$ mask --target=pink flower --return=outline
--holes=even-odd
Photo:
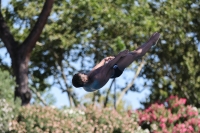
[[[194,130],[192,126],[190,124],[188,128],[189,128],[189,131],[193,132]]]
[[[177,97],[172,95],[167,99],[170,100],[177,98]]]
[[[142,118],[141,116],[141,121],[145,121],[146,119],[147,118],[143,116]]]
[[[175,121],[174,120],[170,118],[169,118],[168,122],[171,124]]]
[[[191,133],[196,131],[194,130],[196,130],[200,131],[194,127],[200,127],[200,118],[197,118],[198,114],[198,110],[194,107],[190,106],[186,106],[186,99],[184,98],[179,98],[176,96],[170,96],[165,102],[169,103],[167,104],[169,105],[165,107],[164,104],[158,103],[153,104],[147,109],[137,114],[139,114],[140,122],[149,122],[150,124],[155,123],[157,124],[159,128],[158,128],[160,132],[160,128],[161,129],[163,133],[169,131],[175,133],[179,132],[180,133],[184,133],[186,132]],[[175,125],[174,125],[175,123],[180,123]],[[157,131],[155,130],[154,130],[154,133]],[[175,126],[173,128],[172,124],[173,125]]]
[[[182,104],[185,104],[186,103],[186,99],[184,98],[180,98],[179,102]]]
[[[186,128],[182,128],[181,132],[182,130],[182,133],[188,132],[187,131],[187,129]]]
[[[162,128],[166,128],[166,124],[165,123],[161,123],[160,126]]]
[[[195,118],[193,118],[189,120],[189,124],[195,125],[196,123],[196,122]]]
[[[162,129],[162,132],[165,133],[171,133],[166,129]]]
[[[182,128],[185,128],[185,124],[180,124],[181,129]]]
[[[156,120],[156,116],[153,112],[152,116],[153,120]]]
[[[165,123],[167,120],[167,118],[162,118],[161,117],[160,122]]]

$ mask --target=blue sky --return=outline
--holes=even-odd
[[[135,92],[130,92],[124,96],[123,101],[124,99],[126,103],[132,105],[133,109],[136,109],[141,107],[140,101],[144,100],[150,93],[149,89],[147,87],[143,92],[139,93]],[[53,86],[51,89],[50,93],[53,94],[56,99],[55,107],[60,107],[64,105],[69,106],[68,99],[68,98],[66,95],[66,93],[62,93],[60,89]],[[125,69],[125,71],[122,75],[122,76],[116,79],[118,83],[123,84],[124,84],[124,79],[125,77],[127,81],[131,80],[134,76],[134,72],[126,71]],[[7,53],[7,50],[5,48],[1,48],[3,49],[0,49],[0,57],[4,59],[3,62],[5,62],[9,64],[10,66],[11,62],[9,54],[5,54]],[[84,95],[88,93],[81,88],[74,88],[74,92],[75,91],[77,95],[78,93],[78,98],[81,99]],[[139,87],[142,86],[143,79],[141,78],[137,78],[137,79],[135,82]],[[2,7],[4,7],[8,4],[9,0],[3,0],[2,3]],[[110,80],[103,88],[100,89],[102,90],[107,89],[111,82]],[[70,78],[69,80],[71,80]]]

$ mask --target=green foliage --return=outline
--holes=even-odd
[[[14,89],[15,85],[16,85],[14,80],[10,75],[8,71],[2,71],[0,68],[0,97],[1,99],[5,99],[6,101],[13,102],[14,100]]]
[[[114,55],[126,48],[130,49],[134,49],[136,44],[140,44],[147,38],[146,35],[149,35],[156,30],[154,16],[151,16],[151,10],[149,10],[149,5],[143,2],[139,8],[138,3],[131,1],[123,1],[125,0],[113,1],[108,0],[94,1],[90,0],[86,1],[73,0],[71,1],[57,0],[54,5],[52,13],[48,20],[44,30],[37,43],[38,44],[35,48],[31,56],[31,61],[29,71],[31,81],[30,84],[38,91],[43,91],[52,85],[57,85],[61,90],[66,92],[66,90],[72,92],[71,75],[78,71],[76,66],[72,65],[77,61],[81,61],[80,65],[82,70],[88,70],[104,57],[110,55]],[[15,37],[20,42],[24,40],[31,30],[42,8],[43,1],[29,1],[25,0],[17,1],[12,0],[8,8],[3,9],[3,13]],[[50,78],[54,77],[50,86],[46,79]],[[71,95],[75,95],[74,102],[76,102],[76,96],[74,93]]]
[[[160,2],[153,1],[149,3],[155,15],[155,19],[162,34],[160,45],[157,45],[154,50],[151,57],[150,55],[148,61],[143,70],[142,74],[146,76],[142,76],[149,80],[145,83],[146,84],[150,84],[150,88],[151,92],[152,92],[146,102],[142,103],[147,107],[148,105],[157,101],[162,101],[168,97],[172,94],[181,97],[187,98],[189,104],[195,105],[196,107],[200,107],[200,91],[199,93],[200,85],[200,66],[199,68],[200,60],[200,51],[198,51],[199,43],[199,36],[200,32],[199,27],[200,22],[198,17],[199,13],[198,11],[200,6],[199,1],[187,1],[183,0],[177,1],[168,0]],[[152,81],[150,83],[148,81]]]
[[[9,129],[9,132],[13,133],[18,132],[27,132],[32,133],[39,132],[54,132],[58,133],[65,132],[86,132],[90,133],[95,132],[118,132],[120,133],[125,132],[129,133],[130,132],[142,133],[146,133],[149,131],[147,130],[142,130],[140,126],[138,126],[136,116],[135,114],[131,115],[134,117],[129,117],[127,113],[126,112],[120,113],[116,112],[115,110],[109,109],[103,109],[95,107],[91,107],[83,110],[73,108],[69,109],[64,109],[60,110],[50,107],[32,106],[28,106],[26,107],[22,107],[19,115],[17,119],[12,121],[11,125]]]
[[[10,76],[9,72],[4,70],[4,71],[0,69],[0,132],[4,133],[4,132],[8,131],[9,125],[10,125],[10,121],[15,118],[15,117],[18,113],[20,103],[19,99],[16,99],[14,104],[14,88],[16,85],[13,77]]]
[[[64,93],[67,90],[72,93],[71,77],[80,67],[84,70],[89,70],[97,62],[106,56],[116,54],[125,48],[132,50],[138,45],[144,42],[151,33],[158,31],[162,34],[161,40],[148,57],[147,62],[141,74],[146,80],[144,84],[150,86],[151,94],[143,104],[146,106],[159,100],[161,101],[173,94],[183,97],[188,99],[188,103],[200,107],[200,70],[199,66],[200,62],[200,55],[198,50],[200,35],[199,23],[200,25],[199,15],[200,1],[182,0],[177,1],[171,0],[160,1],[154,0],[149,1],[145,0],[140,1],[124,0],[111,1],[109,0],[100,0],[96,1],[90,0],[85,1],[75,0],[66,1],[64,0],[56,0],[53,9],[52,13],[38,42],[31,56],[31,60],[29,72],[31,79],[31,85],[39,91],[43,91],[47,88],[50,88],[52,84],[58,86]],[[8,8],[2,10],[8,24],[12,32],[19,42],[23,41],[33,27],[42,8],[43,0],[33,1],[22,0],[18,1],[12,0]],[[49,77],[53,78],[51,83],[45,82]],[[76,66],[77,61],[80,61],[80,66]],[[121,86],[116,89],[121,89]]]

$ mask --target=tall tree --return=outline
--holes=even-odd
[[[54,0],[46,0],[40,15],[39,16],[37,21],[29,34],[22,43],[18,42],[10,31],[8,26],[3,17],[2,12],[0,12],[0,37],[7,49],[10,55],[12,62],[12,67],[13,73],[16,78],[16,82],[17,86],[15,89],[15,97],[20,97],[22,101],[22,105],[25,105],[29,103],[31,98],[31,94],[30,90],[28,86],[28,65],[30,58],[31,53],[36,44],[36,42],[40,36],[41,33],[47,21],[47,19],[50,14],[53,4]],[[26,5],[21,5],[24,6]]]

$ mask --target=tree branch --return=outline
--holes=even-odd
[[[48,106],[48,105],[42,98],[40,94],[41,93],[39,93],[33,89],[31,89],[32,91],[42,103],[44,106]]]
[[[9,29],[9,28],[6,23],[0,10],[0,37],[2,41],[6,47],[12,59],[13,56],[14,58],[14,48],[16,51],[17,43],[14,38]]]
[[[60,66],[61,68],[61,74],[64,81],[65,87],[68,93],[69,98],[71,106],[74,102],[74,106],[77,107],[77,104],[75,99],[73,95],[72,94],[72,89],[70,88],[68,88],[67,79],[66,75],[65,75],[62,63],[62,61]]]
[[[48,17],[49,16],[53,6],[54,0],[46,0],[42,10],[41,14],[40,14],[38,19],[32,30],[28,36],[22,44],[21,47],[22,47],[21,49],[26,52],[25,55],[29,55],[36,44],[37,41],[47,21]]]
[[[109,89],[106,94],[106,97],[104,103],[104,109],[107,105],[108,101],[108,97],[110,93],[110,91],[115,80],[115,78],[114,78],[111,83]]]
[[[130,84],[122,91],[116,103],[116,108],[120,102],[125,94],[131,87],[134,83],[136,78],[137,78],[142,68],[145,63],[145,62],[143,59],[139,67],[138,68],[136,73]]]
[[[59,79],[58,81],[59,83],[63,92],[67,92],[70,104],[71,108],[73,104],[76,108],[77,106],[77,104],[75,99],[72,93],[72,89],[67,89],[68,87],[67,81],[67,77],[65,75],[63,66],[62,62],[58,62],[57,60],[55,62],[56,66],[59,66],[58,69],[61,74],[62,79],[63,77],[64,84],[66,89],[63,88],[61,83]],[[58,59],[58,56],[54,51],[53,54],[56,59]],[[57,77],[58,79],[58,76]]]
[[[116,82],[115,81],[114,88],[114,97],[113,95],[114,103],[114,108],[116,111],[116,93],[117,95],[116,88],[117,90],[116,86]]]
[[[70,107],[72,107],[74,98],[73,99],[73,95],[72,97],[71,94],[69,90],[68,89],[64,89],[62,85],[60,80],[58,80],[58,83],[60,86],[60,90],[61,88],[62,92],[67,92],[67,95],[69,99]],[[58,79],[57,73],[56,75],[55,75],[57,79]],[[76,105],[74,101],[75,107]]]

